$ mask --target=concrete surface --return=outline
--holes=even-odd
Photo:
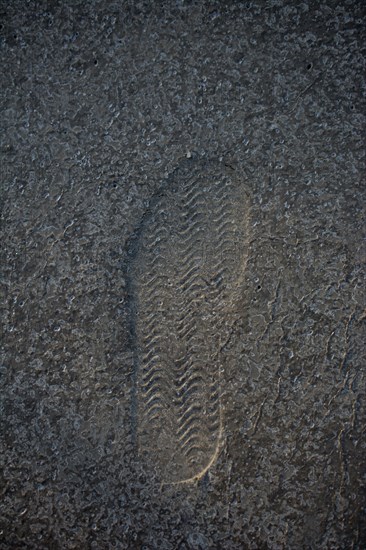
[[[291,1],[89,1],[1,0],[2,128],[1,147],[3,355],[1,365],[1,460],[0,549],[13,549],[338,549],[365,548],[365,441],[365,250],[364,246],[365,162],[362,135],[365,125],[365,5],[361,0]],[[150,199],[187,157],[204,163],[208,158],[229,167],[247,184],[251,196],[249,249],[237,320],[223,350],[221,394],[223,417],[222,445],[214,464],[198,482],[163,486],[157,472],[136,454],[131,417],[135,347],[130,331],[127,245],[148,207]]]

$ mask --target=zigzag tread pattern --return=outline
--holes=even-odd
[[[140,454],[153,464],[165,483],[177,483],[200,478],[214,461],[219,449],[222,430],[220,371],[223,360],[220,345],[235,318],[235,308],[245,267],[247,252],[249,205],[244,185],[222,164],[191,161],[178,171],[153,202],[140,228],[130,266],[131,296],[134,306],[134,328],[136,356],[136,370],[135,385],[137,443]]]

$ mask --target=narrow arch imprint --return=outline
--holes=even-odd
[[[133,406],[133,421],[139,454],[157,470],[163,482],[176,483],[200,479],[214,462],[219,451],[222,432],[221,387],[220,375],[223,359],[222,345],[227,339],[238,314],[237,305],[241,290],[247,255],[249,208],[249,200],[245,185],[233,169],[218,162],[202,162],[186,160],[153,199],[137,230],[130,249],[129,278],[131,313],[131,325],[135,348],[135,376]]]

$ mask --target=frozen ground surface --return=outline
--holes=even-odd
[[[1,365],[1,459],[0,549],[78,549],[361,549],[365,543],[364,491],[365,419],[365,164],[362,131],[365,127],[365,5],[362,0],[318,1],[93,1],[0,1],[2,125],[1,148],[3,355]],[[215,463],[197,483],[163,485],[156,469],[136,455],[131,407],[135,375],[136,344],[131,334],[128,243],[145,214],[150,199],[187,157],[224,163],[244,181],[251,197],[246,271],[237,304],[239,315],[222,347],[219,367],[221,374],[222,441]]]

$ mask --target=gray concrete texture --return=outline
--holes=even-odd
[[[1,95],[2,307],[0,549],[360,549],[365,547],[365,288],[365,149],[361,131],[365,128],[365,4],[362,0],[324,1],[87,1],[1,0]],[[171,336],[176,339],[188,317],[198,332],[195,346],[182,331],[187,360],[202,359],[197,392],[178,394],[183,407],[192,398],[197,410],[195,436],[203,443],[173,460],[176,417],[156,416],[151,430],[132,410],[141,373],[140,354],[149,351],[144,326],[161,337],[165,312],[171,313]],[[212,273],[205,290],[196,296],[193,288],[181,287],[179,253],[156,264],[149,235],[159,231],[159,219],[166,230],[159,251],[184,249],[183,234],[197,215],[200,237],[187,252],[197,258],[200,285],[205,271]],[[231,248],[222,248],[215,220],[210,228],[210,211],[188,202],[190,181],[216,209],[221,178],[228,191],[222,196],[224,215],[246,231],[234,246],[245,246],[245,261]],[[171,394],[177,347],[154,389],[156,402]],[[147,275],[156,267],[159,278],[170,268],[169,285],[157,287],[151,303]],[[197,256],[210,248],[215,238],[223,266]],[[213,403],[211,433],[205,423],[202,403]],[[136,436],[141,429],[147,443],[147,459],[139,453]],[[245,212],[231,184],[234,180],[244,186]],[[244,273],[238,284],[225,277],[226,260],[234,273]],[[133,261],[129,250],[140,231],[142,237]],[[142,316],[164,311],[155,324]],[[177,185],[177,200],[164,196]],[[206,338],[201,337],[200,314],[205,323]],[[223,174],[212,182],[213,165]],[[195,479],[183,483],[185,472]]]

